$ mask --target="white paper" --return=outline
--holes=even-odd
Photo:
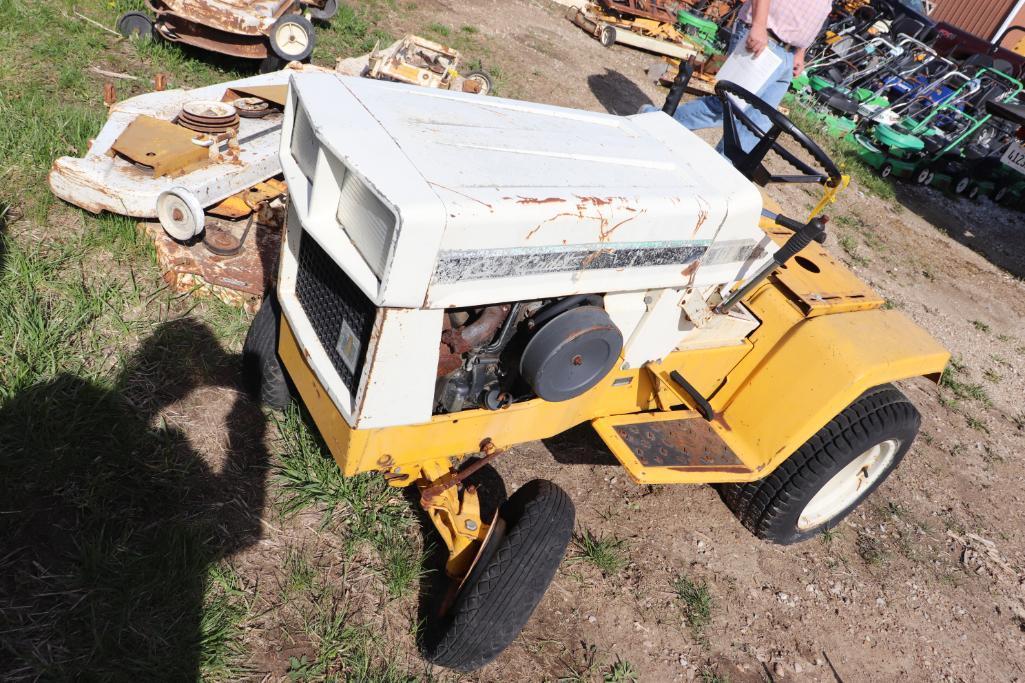
[[[769,81],[782,63],[782,59],[767,47],[757,57],[745,48],[732,52],[717,74],[717,79],[721,81],[730,81],[756,95]]]

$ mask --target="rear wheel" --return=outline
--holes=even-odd
[[[893,385],[882,385],[866,392],[819,431],[765,479],[749,483],[720,485],[719,490],[724,501],[746,527],[759,538],[781,544],[790,544],[811,538],[836,525],[880,485],[901,461],[917,435],[921,419],[917,408]]]
[[[883,179],[888,178],[892,176],[894,168],[891,163],[884,163],[880,170],[880,174]]]
[[[318,7],[311,5],[309,8],[310,17],[316,21],[327,22],[333,18],[337,14],[339,7],[338,0],[324,0],[322,6]]]
[[[266,405],[276,410],[285,410],[291,399],[290,389],[284,368],[277,354],[281,310],[273,291],[266,296],[249,329],[242,349],[243,380],[250,393]]]
[[[601,31],[599,39],[602,45],[608,48],[612,46],[616,43],[616,29],[611,26],[606,26]]]
[[[482,70],[476,70],[468,72],[464,76],[465,79],[477,83],[479,87],[477,94],[484,95],[489,95],[493,88],[493,81],[490,74]]]
[[[423,645],[428,659],[439,665],[460,671],[472,671],[495,659],[514,640],[525,625],[551,582],[568,546],[574,522],[574,507],[568,495],[551,481],[533,480],[518,490],[500,507],[499,515],[504,526],[503,533],[494,535],[482,549],[477,561],[461,587],[448,614],[428,632],[436,635]]]
[[[953,189],[956,194],[961,195],[965,194],[971,184],[971,178],[967,176],[958,176],[953,183]]]

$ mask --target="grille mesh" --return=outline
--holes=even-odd
[[[367,350],[376,316],[376,307],[313,238],[303,232],[300,243],[296,289],[296,295],[322,346],[330,358],[342,381],[351,393],[355,394],[363,370]],[[359,342],[354,368],[350,368],[337,349],[344,323]]]

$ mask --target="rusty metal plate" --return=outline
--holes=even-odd
[[[692,418],[684,418],[677,420],[647,422],[614,426],[616,433],[630,449],[641,464],[646,467],[671,467],[677,469],[700,470],[728,470],[748,471],[743,464],[706,421]]]
[[[208,148],[192,143],[197,133],[170,122],[144,115],[140,115],[128,125],[111,147],[117,153],[140,165],[152,168],[153,176],[174,175],[194,168],[209,161],[210,155]]]
[[[267,102],[283,107],[286,103],[288,86],[287,84],[264,86],[259,85],[243,86],[235,86],[227,90],[222,101],[226,102],[230,102],[236,99],[246,97],[256,97]]]
[[[814,242],[774,273],[775,279],[796,298],[806,317],[879,308],[885,304],[885,299],[838,261],[820,244]],[[762,227],[775,242],[782,245],[793,233],[787,229],[763,223]]]
[[[280,221],[274,220],[265,223],[255,222],[238,255],[222,256],[214,254],[199,240],[188,244],[180,243],[170,238],[157,221],[138,223],[141,231],[153,242],[158,264],[163,274],[164,281],[175,291],[201,297],[215,297],[230,305],[243,307],[254,313],[267,288],[273,284],[276,275],[280,249],[282,226]],[[206,229],[211,232],[219,230],[238,237],[244,229],[245,221],[227,221],[208,216]]]

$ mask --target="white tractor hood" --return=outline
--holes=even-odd
[[[291,193],[291,213],[377,306],[442,308],[585,293],[728,284],[748,274],[753,262],[774,249],[758,226],[762,205],[759,190],[702,140],[661,112],[622,117],[497,98],[435,90],[329,74],[293,75],[282,139],[281,160]]]

